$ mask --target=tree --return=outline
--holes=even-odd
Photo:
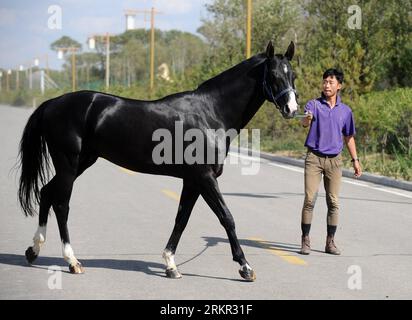
[[[74,54],[77,56],[79,51],[81,50],[82,46],[80,43],[73,39],[67,36],[62,36],[61,38],[53,42],[50,46],[51,50],[58,51],[61,49],[66,50],[70,48],[75,48],[78,50],[77,51],[69,53]],[[70,77],[71,72],[72,64],[71,55],[66,55],[65,58],[65,63],[62,65],[65,70],[64,74],[67,75],[66,81],[68,84]],[[76,68],[79,64],[79,63],[76,58]],[[76,70],[77,72],[77,67]]]
[[[148,30],[140,29],[135,30],[131,30],[112,38],[115,44],[114,51],[111,56],[112,60],[113,75],[118,82],[129,86],[133,83],[139,81],[146,81],[149,77],[150,35]],[[205,44],[200,37],[189,33],[176,30],[165,31],[155,30],[155,69],[164,62],[170,67],[172,77],[177,77],[184,78],[186,73],[191,72],[192,69],[200,64],[205,54],[206,49]]]
[[[79,69],[79,87],[83,87],[87,89],[98,89],[98,86],[96,86],[96,81],[100,86],[100,79],[102,79],[102,75],[100,65],[100,60],[99,55],[93,52],[85,52],[77,55],[77,65]]]
[[[356,87],[352,87],[350,97],[355,98],[360,95],[369,92],[378,86],[382,88],[397,85],[406,86],[410,80],[408,76],[412,71],[412,0],[403,1],[399,0],[360,0],[356,1],[346,0],[335,2],[316,0],[300,0],[304,12],[306,33],[304,42],[299,44],[304,47],[305,57],[303,62],[304,66],[329,63],[329,67],[340,65],[347,77]],[[348,12],[348,8],[353,5],[357,5],[361,14],[361,22],[360,29],[348,27],[348,20],[354,14]]]
[[[305,72],[299,72],[304,75],[311,71],[315,71],[317,76],[320,80],[321,72],[328,68],[336,67],[344,71],[345,76],[346,88],[347,97],[353,101],[360,95],[371,91],[377,76],[377,71],[374,67],[381,58],[381,53],[385,51],[380,48],[384,42],[377,40],[383,38],[379,23],[379,18],[384,9],[382,1],[374,0],[361,1],[361,16],[362,22],[359,30],[348,27],[348,21],[352,16],[347,9],[354,4],[352,0],[346,0],[339,2],[327,2],[319,0],[300,1],[306,14],[305,23],[308,32],[303,44],[306,55],[302,64]],[[314,28],[318,32],[313,32]]]
[[[412,86],[412,11],[412,0],[387,0],[386,5],[387,11],[385,16],[384,27],[386,31],[386,35],[389,42],[387,49],[389,56],[385,63],[387,75],[389,82],[392,86]]]
[[[82,46],[80,43],[73,39],[67,36],[62,36],[61,38],[53,42],[50,46],[51,50],[58,51],[60,47],[61,48],[69,48],[73,47],[81,50]]]
[[[245,59],[246,33],[246,17],[247,9],[245,0],[216,0],[212,3],[205,6],[209,14],[209,18],[203,20],[203,24],[198,30],[205,38],[209,48],[208,55],[213,57],[214,64],[217,65],[221,64],[221,68],[225,69],[236,64]],[[257,53],[262,52],[266,46],[269,40],[273,40],[277,49],[281,50],[285,50],[290,41],[295,39],[295,35],[298,30],[299,20],[299,8],[295,1],[267,0],[254,0],[253,5],[252,30],[252,52]]]

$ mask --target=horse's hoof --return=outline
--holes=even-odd
[[[80,262],[79,262],[75,265],[69,265],[69,270],[71,274],[82,274],[84,273],[84,269]]]
[[[248,269],[244,270],[240,269],[239,272],[240,276],[247,281],[252,282],[256,280],[256,276],[255,272],[251,269]]]
[[[176,269],[166,269],[166,277],[169,278],[174,279],[178,279],[182,278],[182,276],[178,270]]]
[[[25,252],[26,260],[27,258],[28,263],[32,264],[32,262],[39,256],[37,255],[36,255],[32,247],[28,247],[28,248]]]

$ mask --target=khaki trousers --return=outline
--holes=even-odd
[[[302,212],[302,224],[311,224],[313,215],[313,211],[315,204],[321,179],[323,174],[324,186],[326,193],[326,200],[328,209],[327,218],[327,224],[334,226],[338,225],[339,207],[338,199],[342,174],[342,154],[332,158],[315,155],[312,151],[309,150],[305,160],[305,172],[304,177],[305,193],[305,197]]]

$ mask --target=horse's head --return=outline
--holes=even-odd
[[[274,54],[274,48],[272,42],[270,41],[266,50],[266,58],[264,69],[263,86],[266,99],[275,104],[280,111],[283,117],[288,119],[293,117],[298,110],[297,97],[294,82],[295,76],[290,63],[293,57],[295,48],[294,44],[292,41],[284,55]]]

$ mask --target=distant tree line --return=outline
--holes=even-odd
[[[307,101],[320,95],[322,74],[325,69],[333,67],[341,69],[345,75],[344,87],[341,94],[344,101],[354,109],[358,132],[358,140],[364,157],[378,155],[379,163],[370,170],[383,171],[390,166],[384,157],[389,155],[398,164],[389,174],[412,180],[412,53],[412,0],[347,0],[335,1],[313,0],[253,0],[252,37],[252,54],[262,53],[270,39],[274,42],[276,52],[283,53],[290,41],[295,41],[297,50],[292,64],[297,77],[296,84],[302,108]],[[155,59],[156,68],[166,62],[170,71],[170,81],[157,78],[154,92],[148,91],[150,45],[150,31],[141,29],[133,30],[111,37],[111,83],[110,92],[139,99],[156,98],[175,92],[194,89],[202,82],[245,59],[246,33],[246,0],[215,0],[206,5],[207,14],[198,30],[200,36],[175,30],[169,31],[156,30]],[[249,128],[261,128],[262,148],[269,150],[297,150],[304,153],[303,144],[305,133],[296,120],[284,121],[272,105],[266,103],[249,124]],[[80,43],[68,37],[64,37],[51,44],[52,48],[75,46],[79,48],[76,61],[79,89],[104,90],[105,60],[105,39],[96,38],[96,50],[92,51],[82,48]],[[66,54],[63,71],[51,74],[70,91],[71,58]],[[360,11],[360,28],[352,28],[349,23],[358,12],[348,10],[355,5]]]

